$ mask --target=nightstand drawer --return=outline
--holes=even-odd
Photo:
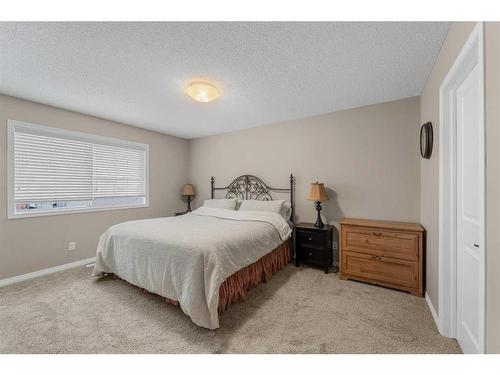
[[[297,230],[297,240],[299,244],[303,245],[324,246],[325,242],[325,235],[327,234],[317,231],[311,231],[300,229],[301,230]]]
[[[300,259],[306,262],[310,262],[319,264],[323,264],[325,260],[324,259],[324,250],[321,250],[313,248],[303,247],[299,247],[300,257]]]

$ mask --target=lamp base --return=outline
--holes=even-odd
[[[324,223],[322,221],[320,212],[322,208],[321,207],[321,202],[317,201],[316,204],[317,215],[317,219],[314,225],[314,226],[318,228],[322,228],[324,227]]]
[[[191,212],[191,205],[190,207],[191,200],[191,196],[187,196],[187,211],[185,212]]]

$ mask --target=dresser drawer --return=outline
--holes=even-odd
[[[417,261],[419,256],[419,235],[409,232],[401,232],[385,230],[381,230],[376,228],[365,228],[342,226],[342,248],[349,251],[353,251],[365,254],[415,261]]]
[[[317,231],[310,231],[302,229],[296,231],[297,239],[299,245],[304,245],[309,246],[307,245],[319,246],[323,247],[325,243],[325,235],[327,234]]]
[[[324,255],[324,250],[322,249],[311,248],[305,247],[300,246],[298,250],[300,253],[300,257],[301,261],[313,263],[318,264],[322,264],[325,262]]]
[[[376,282],[381,282],[381,284],[391,286],[413,288],[418,288],[419,284],[419,267],[418,262],[414,262],[358,253],[347,251],[342,251],[341,270],[343,276],[348,277],[359,278],[363,281]]]

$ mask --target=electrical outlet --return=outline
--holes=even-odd
[[[333,243],[333,250],[337,250],[338,248],[338,244],[335,240]]]
[[[70,240],[67,244],[67,251],[75,251],[76,249],[76,243],[71,241]]]

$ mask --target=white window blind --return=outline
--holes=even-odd
[[[16,131],[14,144],[15,186],[14,190],[16,203],[35,201],[88,200],[93,199],[93,187],[92,183],[93,173],[93,161],[92,144],[64,139],[44,136]]]
[[[148,145],[76,132],[17,122],[9,120],[9,199],[12,216],[44,211],[72,211],[86,209],[101,209],[125,206],[147,205],[147,169]]]
[[[145,152],[140,150],[95,144],[93,147],[93,178],[94,184],[93,197],[100,197],[127,196],[141,196],[145,194],[145,175],[144,171],[145,159]]]

